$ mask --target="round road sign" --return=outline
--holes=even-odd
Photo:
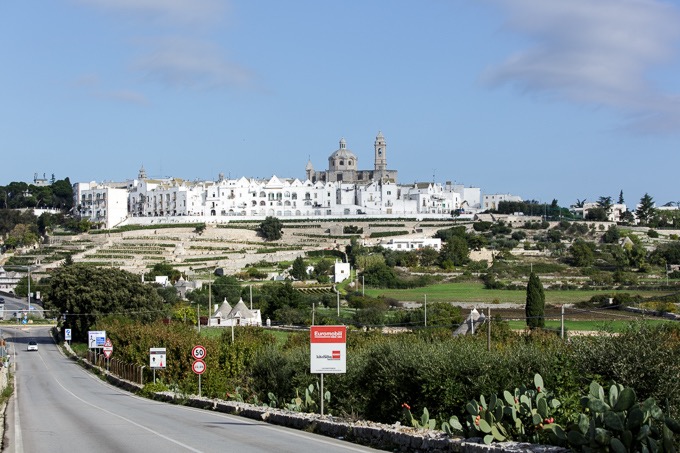
[[[201,360],[206,357],[206,350],[204,346],[200,345],[197,345],[193,347],[192,352],[192,356],[194,359]]]
[[[206,365],[204,361],[202,360],[195,360],[192,365],[192,369],[195,374],[199,374],[199,375],[204,373],[206,369]]]

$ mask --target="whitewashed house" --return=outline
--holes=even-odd
[[[426,247],[430,247],[437,251],[440,251],[442,246],[442,242],[440,238],[425,238],[403,237],[398,238],[392,238],[379,244],[384,248],[397,251],[408,251],[421,249]]]
[[[223,302],[220,306],[215,308],[213,315],[209,318],[208,325],[213,326],[227,327],[234,326],[262,326],[261,310],[257,309],[248,309],[242,299],[232,308],[225,298]]]
[[[346,279],[350,278],[351,274],[350,264],[342,262],[336,261],[334,268],[334,283],[340,283]]]

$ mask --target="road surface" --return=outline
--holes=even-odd
[[[145,452],[304,452],[342,453],[378,451],[329,438],[225,414],[162,403],[138,397],[110,385],[86,371],[60,353],[44,327],[18,328],[3,328],[12,356],[16,350],[16,382],[15,397],[10,402],[7,414],[4,452],[69,452]],[[39,345],[39,352],[27,352],[26,347],[29,339],[36,339]]]

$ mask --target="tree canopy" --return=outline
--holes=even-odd
[[[655,208],[654,210],[655,203],[653,199],[649,194],[645,193],[641,199],[638,207],[636,210],[636,214],[638,218],[641,223],[645,224],[654,217]]]
[[[277,217],[267,216],[263,222],[261,222],[258,228],[258,232],[268,241],[273,241],[281,239],[283,232],[282,233],[283,224]]]
[[[54,310],[61,314],[66,314],[66,325],[72,329],[72,333],[74,341],[86,341],[88,330],[101,318],[108,315],[122,314],[146,322],[157,320],[167,315],[167,307],[153,286],[143,284],[139,276],[120,269],[110,268],[100,268],[79,264],[74,264],[56,269],[49,282],[46,298],[46,309]]]
[[[303,258],[300,256],[294,260],[292,264],[292,268],[290,272],[290,276],[298,280],[305,280],[309,277],[306,269],[307,267],[305,263]]]

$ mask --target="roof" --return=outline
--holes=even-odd
[[[213,317],[220,317],[224,318],[229,316],[228,315],[232,310],[232,308],[225,298],[223,302],[218,308],[213,315]]]
[[[240,319],[248,318],[252,318],[256,316],[248,309],[241,298],[238,303],[234,306],[226,317],[227,319],[242,318]]]

